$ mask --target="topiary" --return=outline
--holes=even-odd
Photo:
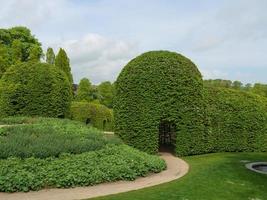
[[[64,117],[69,108],[71,99],[71,86],[64,72],[48,64],[36,62],[26,62],[28,63],[23,63],[10,67],[5,73],[0,81],[0,117],[19,115],[36,116],[59,117]]]
[[[211,87],[205,87],[206,115],[206,119],[207,133],[208,131],[206,146],[198,153],[217,152],[228,152],[251,151],[267,151],[266,142],[267,144],[267,99],[263,97],[245,92],[231,89]]]
[[[69,118],[75,120],[80,121],[93,126],[97,128],[102,130],[109,131],[113,130],[113,113],[111,109],[109,109],[105,106],[98,103],[91,103],[87,102],[83,101],[85,102],[72,102],[70,111],[70,115]]]
[[[163,123],[169,123],[176,127],[175,135],[171,144],[175,146],[175,150],[178,155],[197,154],[203,143],[204,134],[203,111],[203,83],[201,75],[195,64],[185,57],[177,53],[165,51],[153,51],[142,54],[128,63],[123,69],[115,83],[116,93],[114,101],[115,133],[121,137],[126,143],[139,149],[150,153],[154,153],[158,152],[159,146],[159,126]]]

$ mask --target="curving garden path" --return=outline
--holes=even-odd
[[[122,181],[107,183],[100,184],[93,186],[85,187],[81,187],[66,189],[45,189],[38,191],[33,191],[26,193],[21,192],[15,193],[0,193],[0,199],[3,200],[74,200],[90,198],[131,191],[132,190],[136,190],[168,182],[179,178],[183,176],[187,173],[189,169],[189,165],[183,160],[168,153],[161,153],[161,157],[166,161],[167,165],[167,169],[157,174],[153,174],[147,177],[138,178],[134,181]]]

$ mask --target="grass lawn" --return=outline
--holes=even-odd
[[[244,167],[244,163],[240,162],[243,160],[256,161],[267,161],[267,153],[217,153],[215,154],[209,154],[198,156],[192,156],[183,158],[190,164],[190,172],[184,177],[176,181],[145,189],[131,192],[118,194],[94,199],[101,200],[136,200],[134,199],[143,200],[267,200],[267,175],[257,173],[250,171]]]

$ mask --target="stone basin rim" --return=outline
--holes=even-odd
[[[248,163],[245,165],[248,169],[258,173],[265,174],[267,175],[267,170],[266,172],[264,171],[258,170],[253,167],[260,165],[263,165],[267,167],[267,162],[251,162],[253,163]]]

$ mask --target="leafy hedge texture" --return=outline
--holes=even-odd
[[[99,150],[108,145],[115,144],[121,144],[121,141],[115,137],[107,137],[98,130],[91,127],[87,127],[81,123],[69,120],[37,118],[35,123],[31,124],[10,126],[1,128],[0,135],[0,159],[4,159],[10,157],[28,158],[29,157],[43,158],[50,157],[58,157],[60,154],[65,153],[79,154],[85,152]]]
[[[10,158],[6,160],[0,160],[0,192],[8,192],[38,190],[45,187],[52,187],[65,188],[77,186],[85,186],[92,185],[104,182],[108,182],[120,180],[133,180],[139,176],[144,176],[152,172],[156,173],[161,171],[166,168],[165,162],[156,156],[152,156],[129,147],[125,145],[121,145],[117,146],[110,146],[98,151],[90,152],[77,155],[65,154],[61,155],[60,158],[48,158],[44,159],[32,158],[24,159],[14,158]]]
[[[16,65],[9,68],[2,77],[0,83],[0,116],[12,116],[17,115],[38,116],[61,117],[65,116],[69,109],[71,98],[71,86],[65,73],[55,67],[48,64],[35,62],[29,62]]]
[[[236,90],[211,87],[206,87],[205,91],[207,122],[206,120],[207,127],[206,142],[205,144],[199,153],[216,152],[228,152],[251,151],[267,151],[267,100],[263,97]]]
[[[158,152],[159,144],[159,126],[161,121],[168,121],[176,124],[176,140],[173,145],[176,146],[176,154],[183,155],[190,153],[197,153],[199,149],[197,145],[202,139],[204,129],[203,116],[203,83],[201,75],[196,66],[187,58],[177,53],[165,51],[153,51],[142,54],[128,63],[123,69],[115,83],[116,91],[114,102],[115,132],[128,144],[149,153],[154,153]]]
[[[70,109],[70,119],[76,120],[85,123],[102,130],[109,131],[113,130],[113,115],[112,110],[111,110],[105,106],[97,103],[81,102],[73,102]]]

